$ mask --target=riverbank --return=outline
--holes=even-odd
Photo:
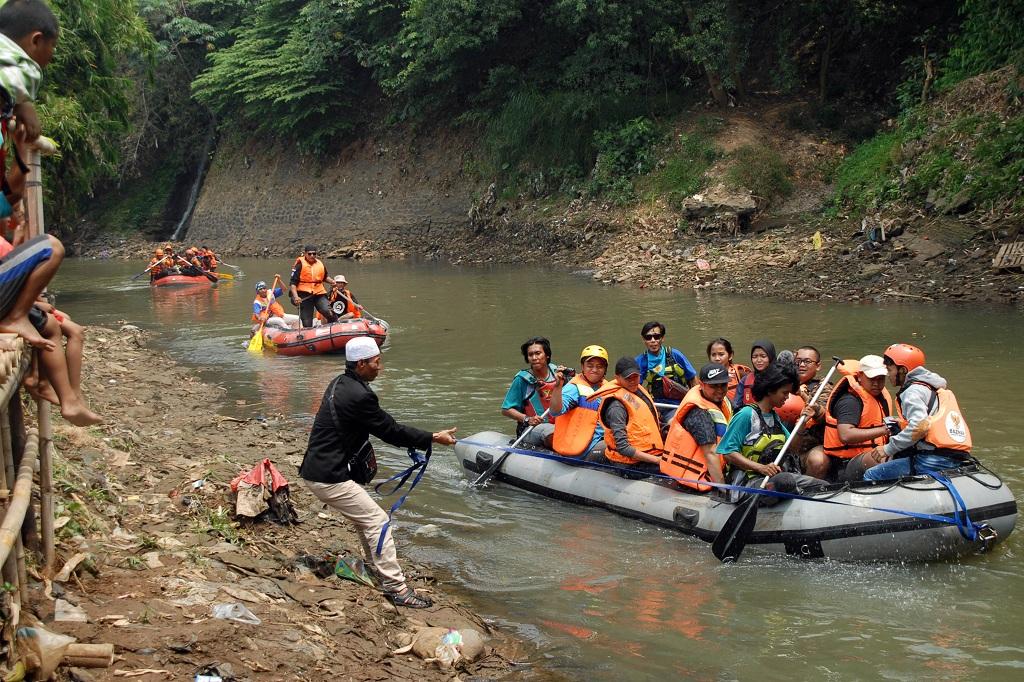
[[[38,592],[29,609],[45,626],[87,642],[113,642],[117,653],[113,668],[89,671],[92,680],[119,679],[147,669],[168,679],[189,679],[208,666],[217,666],[226,680],[339,679],[452,680],[465,673],[480,679],[503,678],[526,653],[522,645],[494,629],[444,589],[439,573],[401,558],[412,585],[430,595],[436,605],[424,610],[395,609],[377,590],[330,575],[335,556],[360,556],[359,540],[340,516],[321,507],[301,485],[296,472],[308,435],[281,417],[232,418],[219,415],[224,393],[147,345],[148,334],[128,325],[119,330],[90,328],[84,375],[86,393],[107,424],[89,429],[70,427],[58,419],[56,472],[59,564],[83,553],[86,557],[70,581],[47,583],[48,591],[80,608],[89,622],[53,622],[55,602]],[[228,483],[268,456],[291,483],[291,499],[301,523],[285,527],[268,520],[246,525],[234,521]],[[478,630],[487,638],[484,657],[445,671],[410,654],[393,654],[425,626]],[[262,620],[258,626],[211,618],[213,604],[238,602]],[[408,541],[399,531],[399,546]]]
[[[581,273],[603,283],[657,288],[707,290],[796,301],[889,301],[952,302],[1024,305],[1024,268],[996,269],[992,263],[1001,245],[1018,237],[1020,225],[973,225],[941,216],[931,218],[909,208],[854,219],[803,219],[732,236],[681,233],[672,211],[652,209],[637,214],[602,206],[572,206],[553,215],[550,205],[526,203],[519,207],[515,223],[495,214],[477,229],[439,231],[435,236],[366,238],[347,244],[322,245],[328,259],[425,258],[459,264],[519,263],[544,264]],[[155,245],[143,239],[116,239],[80,244],[75,253],[86,257],[136,259],[143,269]],[[224,251],[222,255],[292,256],[292,250],[277,249],[258,253]]]

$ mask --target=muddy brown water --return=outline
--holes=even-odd
[[[954,563],[863,565],[764,557],[750,551],[738,565],[719,565],[704,542],[609,513],[554,501],[499,484],[472,491],[449,449],[438,451],[424,480],[398,514],[401,553],[440,567],[481,612],[535,643],[543,665],[580,680],[731,679],[1019,679],[1024,672],[1024,533],[1018,532],[990,554]],[[512,429],[498,411],[510,378],[523,365],[518,344],[535,333],[551,338],[556,361],[572,364],[581,346],[600,342],[615,356],[640,352],[639,328],[646,319],[659,319],[669,327],[668,340],[701,365],[705,343],[718,334],[731,338],[742,360],[753,338],[770,337],[780,349],[811,342],[828,355],[861,356],[901,339],[924,347],[930,367],[950,380],[970,421],[978,456],[1000,474],[1020,496],[1024,488],[1021,339],[1024,317],[1009,308],[971,306],[798,304],[715,295],[600,286],[578,275],[523,268],[459,268],[433,264],[332,262],[329,271],[345,274],[365,307],[392,324],[392,341],[384,356],[385,370],[374,386],[386,408],[402,420],[431,430],[456,424],[464,437],[485,429]],[[82,322],[114,326],[121,320],[152,330],[169,354],[227,389],[229,411],[238,417],[282,413],[308,425],[326,385],[343,364],[337,357],[289,358],[247,353],[244,349],[254,282],[288,272],[286,260],[237,260],[247,276],[209,288],[151,291],[144,278],[128,280],[144,266],[122,262],[69,260],[53,285],[60,306]],[[404,453],[385,446],[378,451],[385,470],[394,471],[407,460]]]

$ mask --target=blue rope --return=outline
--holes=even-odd
[[[426,453],[420,453],[413,448],[408,448],[408,453],[413,462],[411,466],[376,485],[373,490],[383,496],[389,496],[395,494],[408,480],[416,472],[415,476],[407,491],[391,506],[388,512],[388,520],[384,525],[379,536],[376,551],[377,557],[381,555],[384,542],[390,527],[393,515],[404,503],[424,474],[432,453],[432,445],[427,448]],[[382,490],[387,483],[398,481],[392,489],[386,492]]]
[[[966,539],[973,542],[979,540],[979,531],[983,529],[986,525],[974,523],[969,517],[967,506],[959,492],[950,480],[942,474],[935,472],[929,472],[929,476],[933,478],[947,489],[953,499],[956,510],[954,514],[954,518],[958,529],[961,535]]]
[[[831,499],[821,499],[795,493],[790,493],[767,489],[670,476],[666,474],[644,472],[645,477],[658,478],[685,483],[689,483],[782,499],[801,500],[894,514],[934,522],[957,526],[966,539],[973,541],[977,539],[978,524],[970,523],[970,528],[966,531],[960,517],[960,511],[955,512],[953,518],[942,515],[881,507],[858,505]],[[564,457],[559,455],[468,440],[459,440],[461,444],[502,450],[511,453],[555,461],[572,466],[608,469],[618,473],[635,471],[628,468]],[[944,482],[936,477],[939,483],[946,485],[959,508],[966,518],[966,506],[959,494],[947,478]]]

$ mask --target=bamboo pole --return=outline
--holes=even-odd
[[[40,531],[44,556],[44,572],[49,573],[53,568],[55,561],[55,531],[54,527],[55,507],[53,492],[52,467],[52,455],[53,451],[51,414],[50,403],[44,400],[38,400],[38,427],[40,502]]]
[[[26,511],[31,501],[34,470],[39,454],[39,441],[38,432],[34,429],[29,429],[26,440],[24,455],[17,473],[17,477],[7,510],[0,528],[0,562],[6,562],[10,555],[16,541],[20,536],[21,528]]]
[[[2,448],[2,466],[0,466],[0,494],[3,500],[3,505],[5,512],[9,509],[11,492],[9,488],[9,482],[14,480],[13,454],[9,438],[10,432],[9,415],[4,402],[0,418],[0,448]],[[15,557],[10,557],[3,563],[2,572],[4,581],[13,585],[18,585],[18,574]],[[12,597],[20,600],[20,590]]]
[[[44,571],[51,572],[55,559],[54,508],[52,473],[52,423],[49,403],[39,399],[38,403],[40,501],[40,529],[44,558]],[[57,150],[54,144],[49,138],[41,137],[29,148],[28,157],[29,174],[26,184],[25,201],[27,228],[27,234],[29,238],[45,234],[45,221],[43,207],[43,188],[41,162],[42,153],[51,154]]]

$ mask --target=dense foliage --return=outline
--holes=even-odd
[[[684,0],[674,3],[646,0],[90,0],[52,0],[65,26],[56,61],[47,72],[41,107],[46,128],[62,145],[53,200],[62,215],[76,214],[91,193],[112,194],[127,184],[150,196],[158,167],[162,190],[150,207],[170,199],[168,183],[182,187],[205,153],[213,130],[297,145],[305,151],[323,155],[369,124],[478,126],[483,136],[481,171],[510,185],[526,179],[546,190],[568,186],[623,201],[663,189],[674,196],[690,188],[715,156],[697,130],[665,146],[663,122],[689,104],[709,100],[722,107],[777,94],[811,96],[818,125],[849,125],[851,106],[897,113],[910,110],[964,78],[1022,58],[1024,0],[939,0],[929,3],[900,3],[889,0]],[[785,195],[789,181],[778,159],[748,151],[747,169],[762,169],[763,191]],[[650,149],[659,145],[669,153],[664,163],[651,164]],[[877,153],[892,142],[884,137],[860,154]],[[649,171],[648,179],[638,184],[622,180]],[[851,139],[871,136],[871,128],[862,128]],[[135,216],[137,225],[154,218]]]

